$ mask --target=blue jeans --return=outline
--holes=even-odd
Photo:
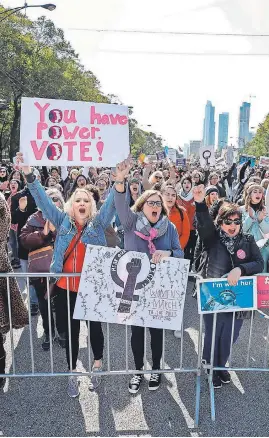
[[[30,285],[29,286],[29,290],[30,302],[31,306],[33,304],[37,304],[38,306],[38,300],[34,286]],[[21,294],[27,286],[26,278],[18,278],[17,280],[20,288]],[[28,271],[28,260],[26,260],[20,259],[21,267],[20,272],[27,273]]]
[[[12,261],[14,261],[14,263],[19,264],[20,260],[18,256],[18,245],[17,234],[15,230],[10,229],[9,234],[9,244],[12,254]]]

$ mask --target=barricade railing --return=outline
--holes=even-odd
[[[211,418],[214,422],[216,418],[215,397],[213,382],[213,375],[214,371],[225,371],[238,372],[242,371],[253,372],[269,372],[268,363],[268,353],[269,331],[269,315],[267,315],[263,312],[259,310],[249,310],[249,318],[244,319],[249,322],[248,339],[246,339],[247,347],[244,363],[240,366],[233,366],[233,346],[235,323],[238,311],[232,311],[233,315],[232,324],[228,362],[229,366],[216,366],[214,363],[214,358],[216,339],[217,320],[219,313],[213,313],[213,320],[211,344],[210,359],[210,363],[203,363],[202,365],[208,375],[208,381],[210,397]],[[254,317],[256,311],[258,317],[263,318],[267,321],[268,326],[267,331],[264,355],[264,359],[263,366],[250,366],[250,354],[252,343]],[[240,333],[239,335],[238,342],[240,342]],[[266,275],[264,274],[258,274],[257,277],[261,275]],[[202,324],[199,329],[202,330]]]
[[[31,377],[43,377],[78,376],[91,376],[95,375],[102,376],[124,375],[141,374],[151,374],[152,372],[160,374],[179,373],[191,373],[195,375],[196,379],[194,427],[198,427],[200,404],[201,382],[201,375],[202,335],[202,316],[200,316],[199,327],[198,346],[198,350],[196,366],[192,365],[183,367],[184,343],[184,317],[181,328],[181,341],[180,350],[179,367],[169,368],[165,368],[165,355],[166,345],[165,330],[163,330],[163,353],[161,361],[161,369],[157,370],[147,369],[147,331],[145,328],[144,341],[144,363],[145,367],[143,370],[129,369],[129,350],[130,342],[128,338],[129,331],[127,325],[125,325],[125,367],[122,369],[111,369],[110,338],[110,323],[103,323],[106,327],[106,344],[107,352],[103,351],[106,356],[106,370],[96,371],[92,371],[92,359],[90,337],[91,339],[90,326],[89,322],[87,325],[87,341],[88,371],[73,371],[63,372],[55,371],[54,367],[52,325],[51,323],[52,313],[51,300],[47,299],[48,312],[50,348],[49,346],[50,362],[50,372],[36,371],[34,356],[34,350],[33,333],[30,300],[30,278],[43,278],[46,283],[47,294],[49,295],[50,278],[58,279],[64,277],[67,279],[67,308],[69,341],[68,346],[70,359],[72,363],[71,325],[70,306],[70,277],[80,277],[81,274],[69,273],[60,274],[42,273],[0,273],[0,278],[6,278],[7,284],[7,288],[9,323],[9,334],[12,366],[12,372],[5,374],[0,374],[0,377],[16,378]],[[17,372],[16,365],[14,343],[14,336],[12,324],[12,311],[10,291],[10,278],[22,279],[26,279],[27,304],[28,306],[29,326],[31,369],[26,372]],[[200,278],[198,275],[190,273],[188,278],[193,278],[194,282]]]

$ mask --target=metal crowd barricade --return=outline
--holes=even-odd
[[[214,365],[214,354],[216,337],[216,333],[217,321],[218,313],[214,313],[213,318],[212,336],[211,341],[210,363],[208,364],[203,363],[203,367],[208,374],[208,381],[210,397],[211,420],[214,421],[216,420],[215,398],[213,382],[213,371],[228,371],[241,372],[239,371],[268,372],[269,370],[267,360],[268,353],[269,331],[269,315],[264,314],[261,310],[252,310],[248,312],[252,313],[249,320],[248,318],[247,321],[250,321],[249,332],[247,343],[247,349],[245,359],[245,364],[241,366],[233,366],[233,349],[234,329],[237,311],[233,311],[232,328],[231,332],[230,345],[229,357],[228,359],[229,365],[221,367]],[[264,367],[253,367],[249,366],[250,358],[250,353],[252,342],[253,328],[253,324],[255,312],[256,312],[266,320],[268,324],[264,356]],[[202,323],[201,321],[200,332],[202,332]],[[239,334],[238,342],[240,342],[240,336]],[[257,276],[266,274],[258,274]]]
[[[145,329],[144,346],[144,357],[145,369],[140,371],[129,369],[129,356],[128,351],[129,347],[128,334],[128,325],[125,325],[125,369],[111,370],[110,339],[110,324],[106,322],[107,330],[107,370],[99,371],[92,371],[92,362],[90,342],[90,323],[87,324],[88,338],[87,342],[88,352],[88,364],[89,370],[84,372],[59,372],[54,370],[52,333],[51,322],[52,311],[50,298],[47,300],[48,306],[50,349],[50,372],[37,372],[35,368],[33,339],[32,320],[30,305],[30,294],[29,287],[31,278],[43,278],[46,283],[47,292],[49,296],[49,280],[52,275],[51,273],[0,273],[0,278],[6,278],[7,284],[8,308],[10,327],[9,333],[12,363],[12,371],[4,375],[0,373],[0,377],[7,377],[12,378],[21,377],[50,377],[69,376],[73,375],[80,376],[92,376],[96,374],[103,376],[142,374],[151,374],[152,370],[146,368],[147,342],[147,332]],[[28,372],[20,373],[16,372],[16,364],[14,350],[14,337],[12,325],[12,316],[10,290],[10,278],[26,278],[29,325],[30,348],[31,368]],[[183,367],[183,356],[184,352],[183,337],[183,322],[181,329],[181,341],[179,367],[173,368],[165,368],[165,330],[163,330],[163,353],[160,370],[154,370],[155,373],[165,374],[170,373],[193,373],[196,377],[195,408],[195,414],[194,427],[198,427],[200,403],[201,381],[201,361],[202,339],[202,316],[200,322],[198,345],[198,351],[197,366]],[[70,291],[69,282],[70,277],[79,277],[81,274],[65,274],[64,275],[67,279],[67,297],[68,319],[69,345],[68,344],[70,358],[72,357],[71,332],[70,303],[69,298]],[[189,277],[193,277],[195,282],[200,277],[195,274],[189,274]],[[64,274],[53,274],[53,278],[61,278]]]

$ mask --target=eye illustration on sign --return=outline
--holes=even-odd
[[[118,252],[112,261],[111,266],[111,277],[114,282],[123,289],[123,292],[117,292],[115,297],[120,298],[118,313],[130,313],[132,302],[139,300],[139,295],[135,294],[135,291],[143,288],[152,281],[156,270],[156,265],[148,261],[143,260],[143,266],[141,258],[133,257],[129,261],[128,252],[124,250]]]

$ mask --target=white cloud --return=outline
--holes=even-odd
[[[65,29],[67,38],[72,42],[83,63],[97,75],[105,92],[117,94],[124,103],[134,106],[134,114],[141,124],[149,124],[173,146],[184,143],[191,139],[201,139],[205,102],[210,99],[216,107],[216,122],[220,111],[230,111],[230,136],[234,137],[238,136],[238,113],[241,102],[248,99],[250,94],[257,96],[252,103],[251,126],[256,126],[268,112],[269,91],[267,86],[268,78],[269,57],[186,56],[166,55],[119,54],[103,52],[111,50],[180,52],[269,53],[269,38],[248,38],[188,36],[169,36],[134,34],[107,34],[74,31],[69,28],[98,28],[151,29],[165,31],[193,31],[247,33],[269,32],[269,26],[266,19],[269,12],[269,4],[264,0],[255,0],[255,4],[250,0],[188,0],[188,2],[149,0],[100,0],[95,2],[91,0],[55,0],[58,9],[51,13],[44,11],[47,17],[53,19],[56,25]],[[40,14],[40,10],[28,9],[29,16],[35,18]],[[14,0],[3,0],[4,5],[17,6],[18,2]]]

